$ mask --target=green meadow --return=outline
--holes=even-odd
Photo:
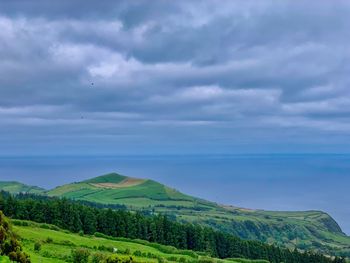
[[[135,262],[189,262],[198,263],[202,262],[235,263],[268,263],[267,261],[261,260],[231,259],[223,260],[209,257],[203,253],[185,250],[180,250],[173,247],[156,244],[141,240],[134,240],[122,238],[114,238],[98,234],[91,236],[75,234],[51,225],[35,223],[29,221],[13,220],[14,230],[18,235],[21,241],[24,251],[30,255],[32,262],[54,263],[71,262],[71,256],[72,250],[79,248],[83,248],[89,251],[92,257],[95,253],[100,253],[107,256],[115,253],[121,257],[132,256]],[[9,262],[7,258],[3,257],[0,262]],[[40,243],[40,249],[35,249],[36,244]]]

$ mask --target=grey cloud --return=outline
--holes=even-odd
[[[310,142],[309,134],[322,139],[326,131],[347,138],[349,129],[345,122],[349,121],[349,62],[350,50],[347,45],[350,4],[346,1],[339,1],[335,4],[328,1],[310,2],[283,1],[277,4],[273,1],[222,1],[219,6],[216,1],[195,2],[191,1],[178,1],[171,3],[163,1],[117,1],[103,1],[97,5],[95,1],[61,1],[50,5],[45,1],[28,2],[15,0],[0,2],[0,125],[4,138],[15,139],[10,135],[28,128],[27,141],[36,134],[50,137],[65,132],[75,136],[81,135],[80,144],[84,141],[84,135],[97,133],[110,137],[129,134],[132,138],[149,136],[150,142],[160,136],[166,138],[170,133],[174,142],[187,139],[220,137],[230,142],[237,133],[252,143],[260,136],[274,138],[283,130],[300,134],[300,143]],[[197,137],[198,127],[206,127],[201,136]]]

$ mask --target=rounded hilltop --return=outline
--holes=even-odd
[[[164,205],[167,206],[193,206],[195,198],[183,194],[178,191],[153,180],[147,179],[143,179],[125,176],[117,173],[111,173],[96,177],[86,180],[60,186],[47,192],[48,195],[55,196],[65,197],[73,199],[112,205],[122,205],[141,208],[144,207]]]

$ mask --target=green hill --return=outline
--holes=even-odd
[[[22,241],[23,247],[25,252],[30,255],[32,262],[39,262],[56,263],[71,262],[71,252],[77,249],[82,248],[90,254],[90,261],[93,256],[98,254],[107,257],[113,254],[117,255],[122,258],[133,257],[133,262],[141,262],[145,263],[150,262],[188,262],[195,263],[199,262],[238,263],[268,263],[267,261],[261,260],[234,259],[230,260],[222,260],[210,257],[202,253],[186,250],[180,250],[173,247],[162,245],[141,240],[137,240],[122,238],[114,238],[101,235],[101,234],[93,236],[75,234],[51,225],[35,223],[30,221],[13,220],[15,225],[14,229]],[[34,249],[39,242],[41,249]]]
[[[230,206],[225,206],[183,194],[176,190],[168,187],[152,180],[132,178],[113,173],[83,181],[62,185],[44,193],[48,195],[111,205],[125,205],[131,210],[166,214],[171,218],[181,222],[189,222],[211,227],[218,230],[233,234],[245,239],[253,239],[284,246],[291,248],[310,249],[332,254],[342,254],[350,256],[350,238],[344,234],[335,220],[327,214],[321,211],[283,212],[246,209]]]
[[[214,205],[209,203],[181,193],[157,182],[150,180],[127,177],[114,173],[112,173],[84,181],[60,186],[46,193],[50,196],[56,196],[65,197],[77,200],[81,200],[106,204],[111,204],[124,205],[138,209],[151,206],[172,206],[193,207],[197,205],[203,206]]]
[[[7,182],[1,182],[0,180],[0,190],[6,191],[12,193],[35,193],[35,194],[44,192],[45,190],[45,189],[35,186],[31,186],[17,182],[13,181]]]

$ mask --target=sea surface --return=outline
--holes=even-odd
[[[190,155],[182,156],[178,155],[154,156],[68,156],[46,157],[0,157],[0,180],[14,180],[33,185],[37,185],[48,189],[63,184],[86,179],[107,173],[114,172],[129,176],[144,178],[151,178],[188,194],[225,204],[229,204],[242,207],[272,210],[322,210],[327,212],[337,220],[344,232],[350,235],[350,155],[328,154],[317,155],[313,154],[274,154],[270,155]]]

